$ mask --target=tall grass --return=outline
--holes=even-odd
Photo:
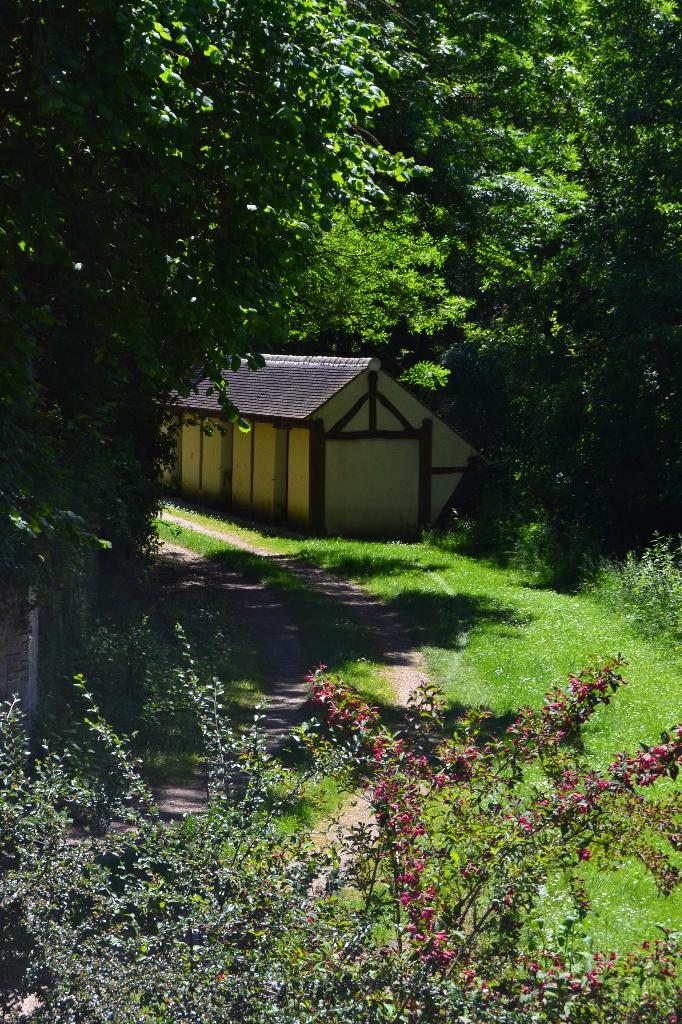
[[[682,644],[682,537],[666,538],[657,535],[650,545],[640,553],[630,552],[623,562],[606,561],[602,563],[597,572],[596,578],[589,588],[598,601],[625,616],[646,636],[670,641],[678,649]]]

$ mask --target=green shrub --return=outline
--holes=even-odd
[[[541,517],[530,522],[519,525],[514,529],[509,558],[510,564],[523,572],[539,586],[576,587],[584,576],[586,569],[594,560],[594,544],[578,525],[560,524]]]
[[[576,587],[585,574],[586,567],[594,563],[595,553],[593,541],[577,526],[568,527],[539,516],[527,521],[517,518],[467,518],[452,514],[442,531],[427,531],[422,538],[434,545],[445,549],[450,548],[462,554],[491,559],[494,563],[515,568],[536,586]]]
[[[10,1015],[30,993],[37,999],[36,1024],[368,1024],[673,1024],[678,1018],[677,937],[667,932],[623,956],[581,947],[579,926],[592,911],[581,874],[585,861],[617,873],[626,858],[635,858],[664,893],[680,883],[674,848],[680,845],[680,803],[670,785],[682,756],[682,725],[651,749],[620,755],[605,773],[588,769],[580,758],[580,731],[596,709],[607,706],[623,682],[615,663],[602,663],[571,677],[567,691],[552,690],[541,709],[524,709],[501,737],[485,735],[485,714],[472,713],[459,722],[453,740],[442,740],[442,698],[425,683],[410,704],[402,734],[382,728],[378,714],[339,680],[317,673],[311,677],[312,701],[320,717],[294,734],[309,760],[294,774],[268,751],[258,721],[239,734],[226,722],[221,685],[200,683],[188,652],[182,678],[203,738],[209,799],[205,813],[165,826],[123,743],[103,720],[86,691],[88,742],[59,754],[45,750],[29,758],[18,701],[0,710],[0,875],[0,1010]],[[328,845],[279,827],[283,809],[330,772],[349,787],[363,778],[370,815]],[[547,928],[540,912],[547,879],[560,870],[568,881],[572,912],[559,929]]]
[[[682,537],[670,538],[656,536],[650,545],[639,554],[630,551],[623,562],[603,562],[594,582],[590,588],[596,598],[609,606],[626,612],[639,629],[651,635],[663,635],[678,644],[682,641]]]

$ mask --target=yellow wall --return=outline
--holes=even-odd
[[[418,528],[419,500],[419,441],[415,440],[370,439],[338,442],[328,439],[326,443],[325,504],[325,525],[327,533],[375,534],[409,534]],[[432,466],[465,465],[477,451],[384,371],[378,370],[378,389],[401,413],[414,429],[419,429],[426,417],[432,420]],[[368,372],[365,371],[325,404],[315,416],[323,420],[325,430],[329,431],[368,389]],[[461,479],[461,473],[431,476],[431,521],[437,518]],[[378,401],[377,406],[377,430],[402,430],[401,422]],[[367,430],[369,426],[369,405],[367,401],[343,430]]]
[[[222,459],[222,439],[216,423],[206,418],[204,425],[211,433],[204,433],[202,440],[203,454],[201,490],[201,498],[210,502],[217,502],[221,497]]]
[[[282,521],[284,517],[286,489],[286,430],[265,422],[257,422],[252,427],[254,449],[253,468],[253,498],[252,507],[254,515],[273,521]]]
[[[181,433],[182,429],[178,415],[169,415],[162,424],[162,434],[170,433],[173,452],[173,461],[171,466],[164,468],[162,474],[162,481],[171,488],[178,488],[180,485],[181,470],[180,457]]]
[[[476,450],[441,419],[415,398],[404,388],[381,370],[379,374],[378,387],[414,426],[420,426],[425,417],[431,418],[433,426],[432,463],[433,467],[444,466],[467,465],[469,457],[477,454]],[[462,477],[460,473],[446,475],[433,475],[431,479],[431,520],[437,519]]]
[[[374,439],[347,441],[334,441],[328,439],[326,443],[326,500],[325,529],[327,533],[375,536],[392,534],[405,535],[415,532],[418,516],[418,476],[419,462],[418,447],[415,442]]]
[[[201,502],[209,504],[229,505],[230,499],[232,452],[232,424],[216,419],[196,417],[186,414],[178,445],[178,469],[175,475],[176,481],[182,493]]]
[[[288,429],[277,428],[275,432],[275,468],[273,484],[273,517],[276,522],[286,522],[287,492],[288,452]]]
[[[247,433],[235,428],[233,432],[232,465],[232,504],[237,510],[248,511],[251,503],[251,447],[254,435],[252,430]]]
[[[201,432],[198,418],[189,422],[185,421],[182,434],[181,455],[181,491],[189,495],[198,496],[200,489],[201,465]]]
[[[309,451],[310,433],[308,429],[292,428],[289,432],[288,455],[288,482],[287,505],[287,519],[290,524],[305,529],[309,523]]]
[[[323,420],[325,431],[329,431],[341,417],[345,415],[360,397],[367,392],[368,386],[367,372],[364,372],[348,384],[313,414],[311,418]],[[363,430],[368,428],[368,409],[366,403],[344,429],[349,430]]]
[[[233,441],[233,433],[237,429],[232,423],[222,422],[223,430],[221,436],[221,503],[229,507],[231,506],[232,496]]]
[[[253,509],[255,514],[269,519],[273,517],[274,506],[274,486],[276,462],[276,430],[270,423],[258,423],[252,425],[254,449],[253,474]]]

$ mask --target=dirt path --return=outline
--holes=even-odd
[[[231,571],[179,545],[165,543],[162,558],[172,561],[170,580],[161,564],[160,580],[161,586],[185,587],[196,591],[198,601],[207,589],[228,591],[236,619],[257,625],[257,631],[263,638],[262,650],[269,689],[267,731],[270,742],[275,743],[294,725],[299,721],[301,708],[308,695],[304,678],[306,669],[297,625],[293,620],[285,603],[279,598],[274,589],[246,579],[236,571]]]
[[[255,582],[177,544],[163,543],[160,570],[161,587],[196,589],[198,601],[206,588],[226,589],[234,599],[235,614],[249,618],[256,615],[271,690],[265,726],[271,748],[276,748],[287,731],[300,721],[307,696],[302,650],[297,626],[273,588]],[[413,646],[399,620],[376,599],[359,586],[291,556],[277,554],[230,531],[205,527],[165,511],[163,519],[276,563],[303,580],[308,588],[330,599],[374,632],[379,642],[382,672],[392,689],[396,707],[405,707],[410,694],[426,674],[422,653]],[[154,791],[163,817],[169,820],[203,809],[206,797],[204,778],[198,772],[195,777],[159,787]],[[361,794],[357,799],[347,803],[329,826],[329,832],[344,831],[353,825],[368,820],[368,809]]]
[[[240,536],[226,529],[209,528],[164,511],[163,519],[209,537],[222,540],[233,546],[273,561],[303,580],[309,588],[333,600],[377,634],[380,644],[380,660],[385,667],[382,673],[393,690],[395,705],[405,707],[410,694],[426,676],[426,667],[420,651],[413,646],[399,620],[376,599],[359,586],[302,561],[296,557],[277,554],[262,546],[246,541]]]
[[[264,726],[269,748],[275,749],[289,730],[300,722],[302,710],[307,698],[304,661],[297,624],[293,621],[287,608],[273,589],[248,580],[239,574],[217,565],[206,558],[178,545],[165,543],[162,547],[156,576],[161,595],[166,591],[191,590],[199,603],[211,592],[226,592],[230,600],[231,612],[238,622],[255,624],[264,641],[262,650],[269,693],[267,697],[267,716]],[[156,787],[154,792],[163,817],[170,820],[201,810],[206,800],[205,780],[198,770],[195,776]]]

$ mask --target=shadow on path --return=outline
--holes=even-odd
[[[204,582],[194,581],[196,586],[230,585],[224,581],[241,580],[240,587],[257,587],[270,603],[280,594],[293,612],[307,652],[315,650],[331,669],[351,659],[365,658],[385,666],[383,673],[392,688],[393,703],[375,701],[387,725],[397,726],[411,692],[427,675],[420,646],[440,646],[457,652],[465,647],[467,634],[481,622],[508,628],[521,628],[528,622],[512,607],[485,596],[408,587],[384,603],[361,587],[295,556],[278,554],[227,530],[212,529],[165,512],[163,520],[230,545],[205,556],[192,556]],[[337,567],[363,576],[380,575],[407,569],[421,573],[433,569],[435,577],[446,568],[442,563],[429,566],[415,563],[413,552],[370,560],[341,557]],[[290,703],[290,713],[295,719],[296,693],[300,693],[299,711],[305,700],[305,685],[298,687],[285,671],[283,679],[272,688],[276,694],[281,684]],[[274,677],[285,668],[286,648],[271,640],[265,645],[278,662],[273,667]],[[454,705],[447,714],[448,732],[467,708]],[[487,729],[491,734],[504,731],[512,718],[489,721]],[[278,636],[264,621],[262,636]],[[286,715],[276,719],[280,735]],[[183,548],[178,548],[188,557],[193,554]]]
[[[175,523],[194,532],[228,543],[231,549],[214,553],[209,560],[238,567],[241,571],[255,573],[261,581],[282,586],[292,595],[310,592],[329,601],[329,613],[338,619],[340,611],[352,622],[358,623],[374,637],[363,653],[355,656],[370,657],[385,666],[385,675],[393,691],[395,705],[405,706],[411,692],[427,674],[423,659],[409,631],[405,629],[395,613],[359,586],[325,571],[294,556],[279,555],[264,547],[245,541],[241,536],[201,526],[165,512],[163,521]],[[292,584],[292,578],[300,583],[298,587]],[[323,651],[322,656],[327,661],[329,656]]]
[[[268,711],[264,726],[269,747],[273,749],[280,745],[283,735],[300,722],[307,695],[303,657],[298,627],[285,603],[275,589],[248,578],[234,568],[230,569],[176,545],[164,544],[155,573],[161,600],[170,603],[167,612],[175,619],[183,617],[178,608],[180,597],[185,604],[188,598],[200,609],[209,605],[224,615],[230,615],[237,628],[241,626],[258,639],[266,685]],[[205,780],[198,768],[193,776],[157,786],[154,791],[163,819],[171,820],[202,808],[206,799]]]

